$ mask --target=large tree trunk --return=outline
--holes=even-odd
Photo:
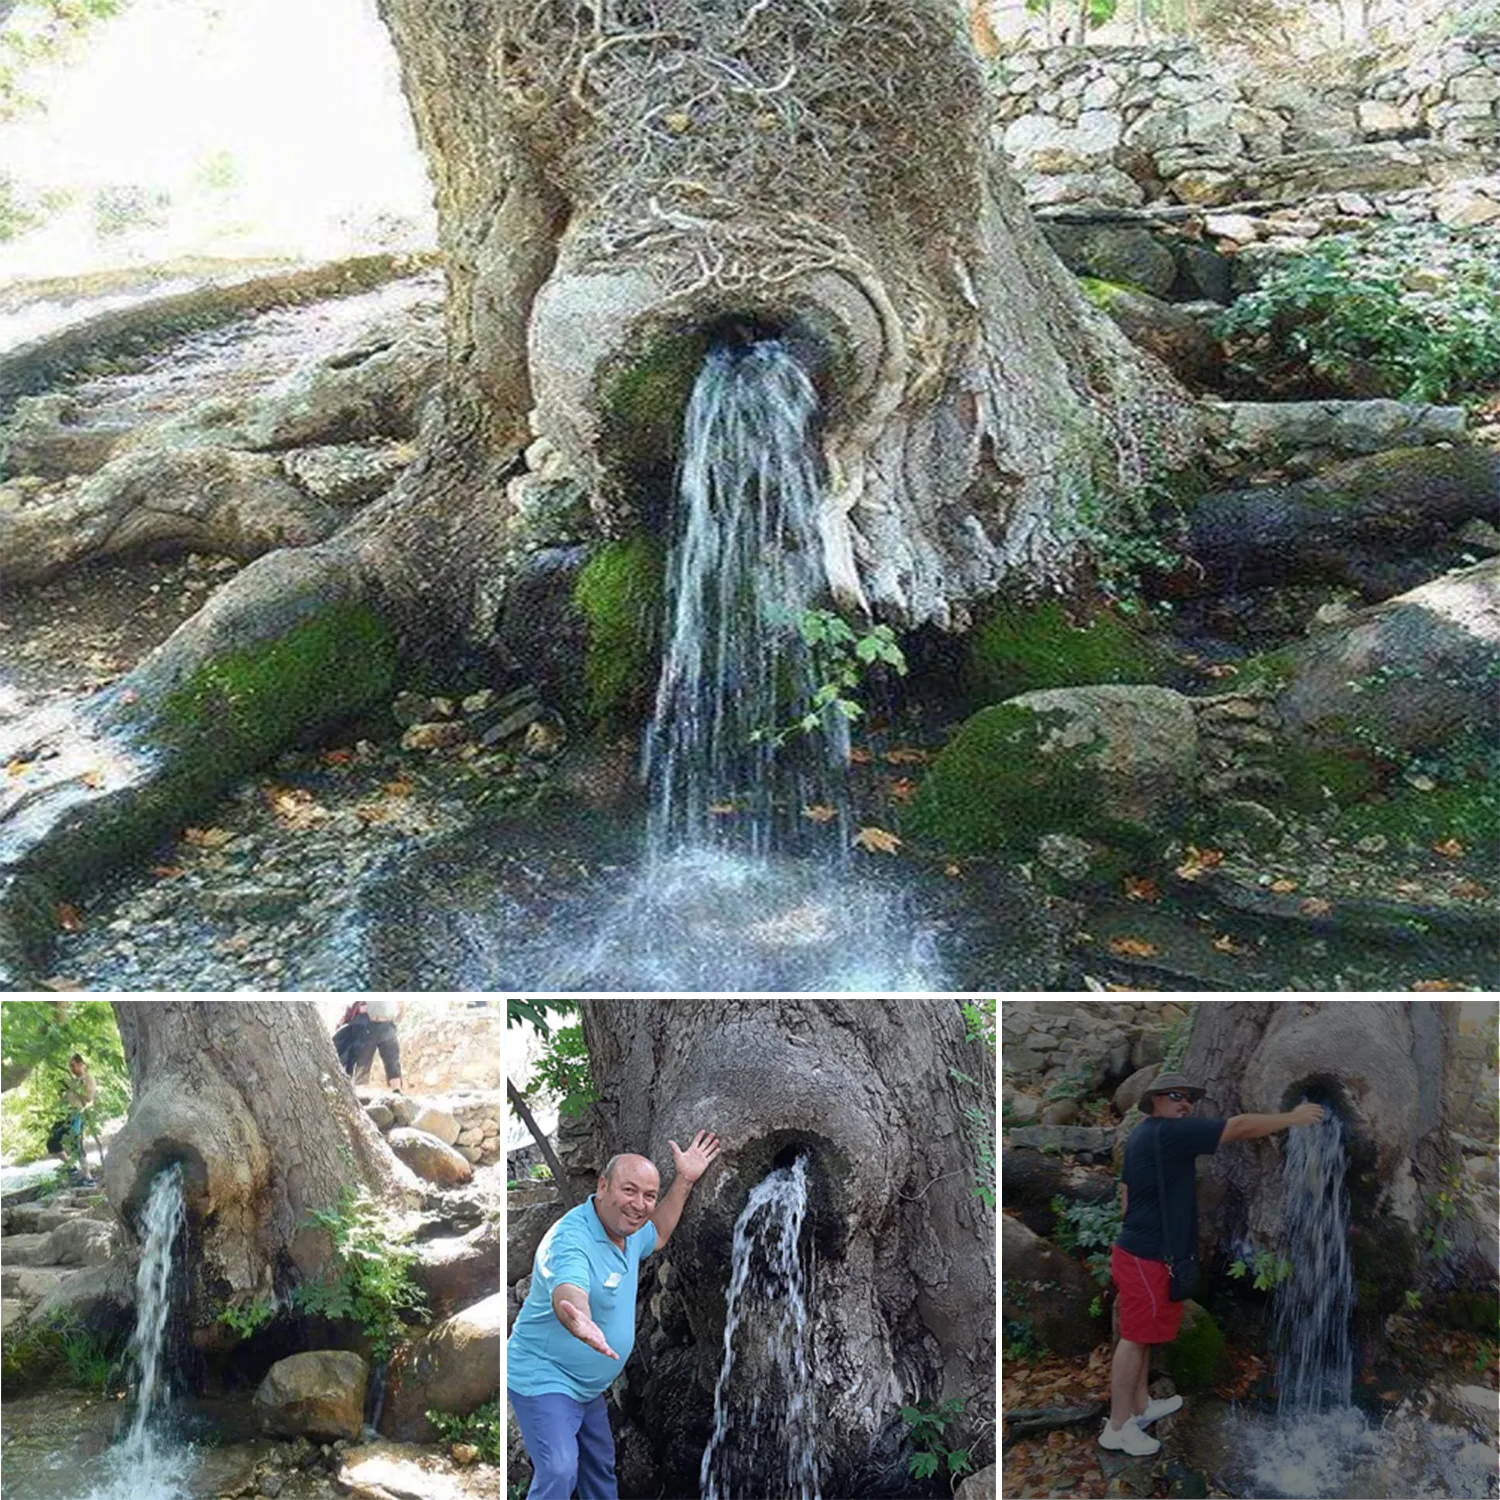
[[[723,337],[781,335],[809,366],[822,397],[828,490],[820,525],[829,598],[901,625],[964,629],[975,604],[1005,585],[1060,586],[1083,558],[1085,529],[1108,525],[1153,473],[1188,461],[1198,435],[1187,393],[1085,300],[1043,240],[1001,165],[978,67],[954,1],[667,0],[586,8],[556,0],[380,0],[435,187],[448,289],[446,370],[424,425],[421,454],[390,493],[329,541],[261,559],[116,688],[72,708],[63,724],[31,722],[0,748],[0,762],[29,759],[34,769],[0,802],[0,974],[38,962],[53,899],[151,843],[195,806],[289,741],[388,695],[400,653],[439,658],[458,643],[490,651],[508,582],[537,547],[669,529],[670,476],[688,394],[707,347]],[[547,500],[569,476],[591,496],[593,536],[558,533]]]
[[[993,1442],[994,1212],[974,1194],[975,1144],[963,1110],[993,1106],[993,1060],[970,1042],[956,1001],[629,1001],[581,1001],[583,1025],[599,1101],[590,1114],[597,1131],[595,1170],[615,1151],[641,1151],[665,1167],[663,1191],[670,1185],[670,1137],[684,1145],[699,1127],[719,1132],[725,1152],[695,1190],[655,1277],[643,1277],[635,1359],[614,1397],[622,1493],[696,1494],[699,1462],[713,1427],[713,1389],[721,1366],[733,1227],[752,1185],[800,1152],[810,1155],[810,1231],[814,1255],[809,1304],[823,1494],[872,1496],[909,1494],[898,1407],[956,1397],[965,1402],[963,1428],[980,1453]]]
[[[1367,1285],[1362,1313],[1391,1312],[1418,1278],[1418,1230],[1428,1220],[1422,1197],[1437,1198],[1453,1155],[1444,1113],[1456,1024],[1454,1006],[1438,1002],[1262,1001],[1201,1004],[1197,1009],[1181,1071],[1208,1090],[1198,1113],[1208,1116],[1282,1112],[1305,1096],[1334,1107],[1346,1122],[1354,1277]],[[1284,1136],[1273,1136],[1223,1149],[1199,1163],[1202,1255],[1221,1263],[1277,1246],[1282,1217]],[[1447,1233],[1454,1246],[1446,1272],[1493,1281],[1493,1225],[1478,1239],[1471,1228],[1454,1227]]]
[[[190,1317],[210,1342],[214,1316],[228,1302],[265,1301],[320,1273],[332,1248],[326,1231],[307,1226],[309,1212],[335,1208],[344,1190],[363,1188],[397,1202],[421,1191],[410,1171],[394,1157],[359,1106],[314,1005],[304,1002],[163,1002],[113,1003],[134,1093],[127,1122],[106,1153],[104,1192],[126,1223],[132,1225],[157,1172],[174,1161],[182,1164],[191,1255]]]

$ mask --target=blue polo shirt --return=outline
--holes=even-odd
[[[633,1346],[639,1262],[657,1247],[657,1231],[650,1221],[626,1238],[623,1250],[610,1240],[596,1212],[592,1195],[585,1203],[570,1210],[548,1230],[534,1257],[531,1285],[507,1343],[507,1387],[523,1397],[562,1392],[583,1403],[594,1400],[619,1376]],[[562,1325],[552,1307],[553,1292],[565,1282],[587,1290],[592,1318],[620,1359],[613,1360],[584,1344]]]

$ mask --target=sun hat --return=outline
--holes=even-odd
[[[1195,1101],[1203,1097],[1206,1091],[1203,1087],[1190,1083],[1183,1074],[1175,1072],[1166,1072],[1155,1078],[1140,1097],[1136,1107],[1144,1113],[1150,1113],[1150,1100],[1153,1095],[1172,1091],[1180,1091],[1188,1093]]]

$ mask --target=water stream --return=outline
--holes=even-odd
[[[187,1450],[169,1441],[161,1431],[161,1419],[170,1401],[170,1386],[164,1360],[175,1240],[185,1220],[181,1167],[173,1163],[154,1179],[140,1220],[141,1256],[136,1281],[137,1322],[128,1349],[136,1377],[134,1414],[126,1437],[109,1455],[106,1481],[88,1494],[90,1500],[182,1500],[190,1457]]]
[[[816,1439],[817,1419],[808,1349],[808,1289],[799,1242],[807,1207],[806,1157],[799,1157],[792,1167],[777,1169],[753,1188],[735,1225],[724,1337],[724,1358],[714,1395],[714,1429],[699,1470],[702,1500],[737,1500],[752,1494],[799,1500],[820,1500]]]

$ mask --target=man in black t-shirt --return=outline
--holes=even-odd
[[[1167,1255],[1181,1260],[1196,1254],[1197,1234],[1195,1160],[1228,1142],[1262,1137],[1292,1127],[1316,1123],[1324,1116],[1320,1106],[1306,1103],[1287,1113],[1274,1115],[1240,1115],[1227,1119],[1189,1119],[1194,1104],[1206,1091],[1176,1072],[1160,1074],[1142,1096],[1138,1106],[1149,1118],[1130,1133],[1122,1167],[1124,1222],[1111,1254],[1111,1273],[1119,1294],[1121,1336],[1113,1357],[1111,1377],[1111,1414],[1098,1440],[1103,1447],[1137,1455],[1155,1454],[1161,1444],[1143,1431],[1144,1425],[1181,1407],[1181,1396],[1151,1401],[1148,1389],[1150,1345],[1172,1341],[1180,1325],[1184,1304],[1170,1300]]]

